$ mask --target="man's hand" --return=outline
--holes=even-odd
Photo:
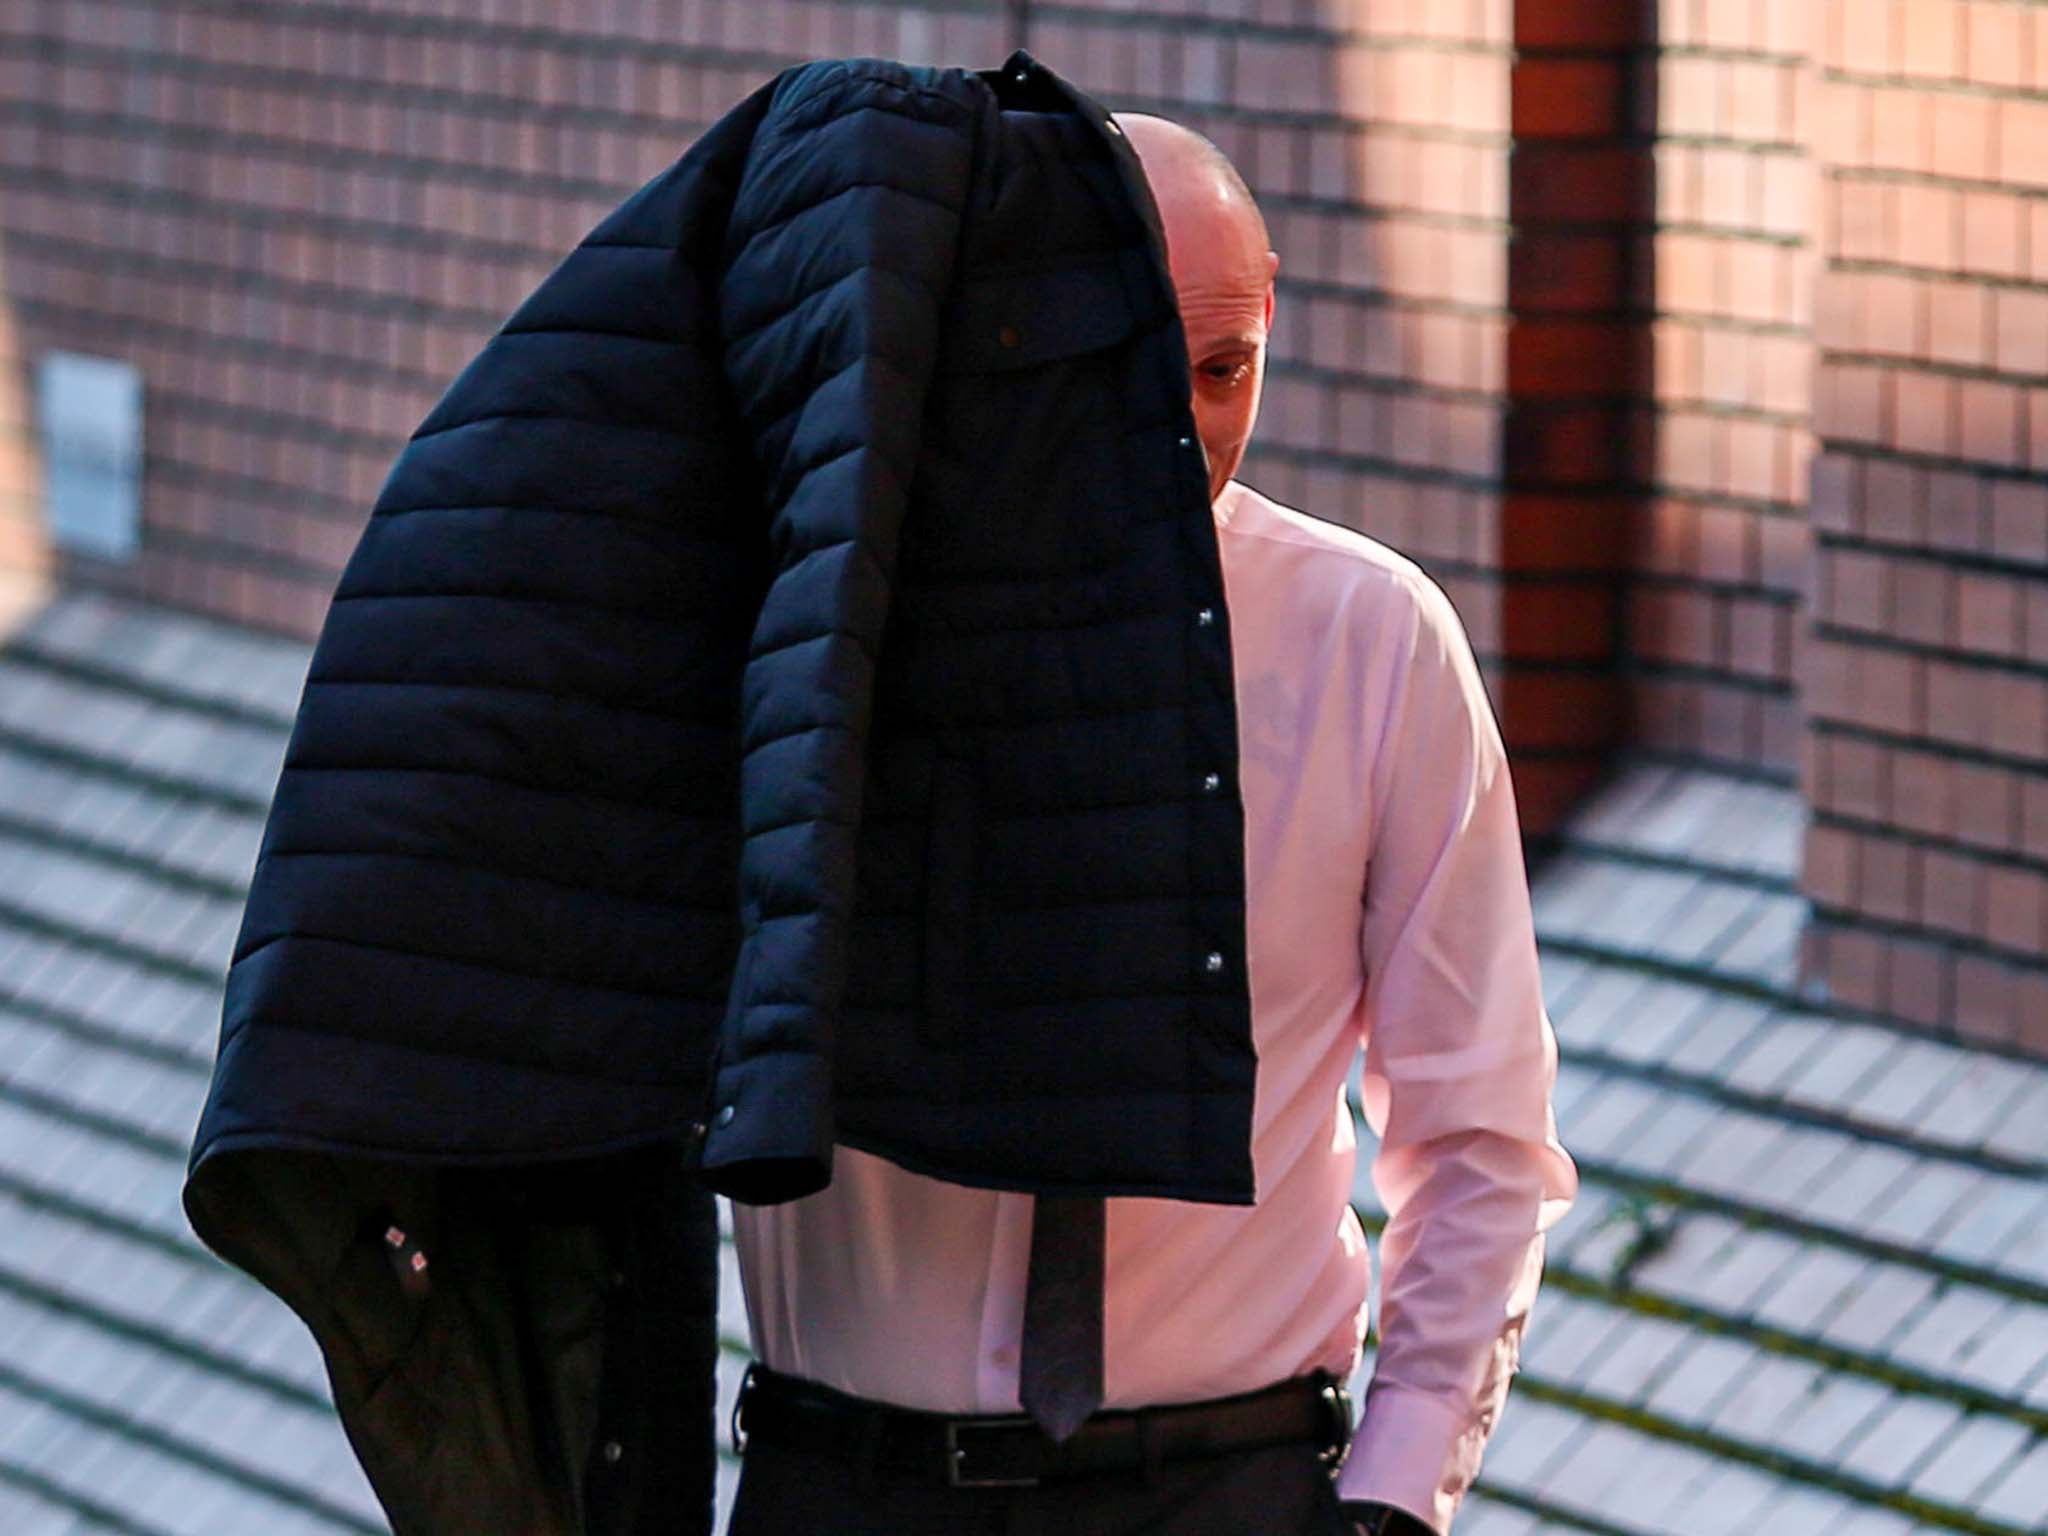
[[[1376,1501],[1346,1500],[1339,1507],[1359,1536],[1435,1536],[1435,1532],[1422,1521],[1399,1508]]]

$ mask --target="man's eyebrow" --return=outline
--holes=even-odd
[[[1257,333],[1247,331],[1204,340],[1202,349],[1206,351],[1226,346],[1237,345],[1250,349],[1256,349],[1261,339]]]

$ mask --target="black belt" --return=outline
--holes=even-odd
[[[1306,1440],[1320,1444],[1325,1462],[1335,1464],[1351,1432],[1351,1401],[1344,1384],[1326,1370],[1242,1394],[1199,1402],[1097,1412],[1064,1442],[1053,1442],[1028,1415],[953,1416],[874,1402],[756,1364],[749,1366],[733,1411],[733,1439],[738,1451],[754,1440],[819,1451],[962,1487],[1024,1487],[1055,1479],[1229,1453]]]

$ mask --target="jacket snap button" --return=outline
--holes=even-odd
[[[1206,626],[1212,624],[1214,619],[1213,608],[1204,607],[1197,611],[1196,617],[1198,624]]]
[[[1206,970],[1213,973],[1218,972],[1223,968],[1224,958],[1220,951],[1210,951],[1205,958],[1204,964]]]
[[[1219,773],[1211,772],[1205,775],[1203,781],[1203,790],[1211,792],[1216,791],[1220,786],[1221,781]]]
[[[1189,448],[1194,446],[1194,439],[1189,436],[1182,436],[1178,438],[1178,446],[1185,448]]]
[[[618,1440],[608,1440],[603,1444],[602,1453],[607,1463],[617,1463],[623,1455],[623,1447]]]
[[[1104,125],[1110,133],[1120,135],[1122,131],[1119,125],[1113,120],[1106,120]]]
[[[693,1139],[702,1140],[707,1135],[708,1127],[704,1121],[699,1120],[691,1122],[689,1129]]]
[[[1020,343],[1021,337],[1016,327],[1005,324],[998,330],[998,340],[1005,348],[1016,348]]]
[[[716,1116],[716,1124],[721,1127],[727,1126],[734,1120],[735,1112],[734,1105],[728,1104],[720,1108]]]

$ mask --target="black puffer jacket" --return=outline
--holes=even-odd
[[[404,446],[346,568],[317,642],[229,971],[220,1053],[184,1187],[194,1230],[295,1307],[326,1353],[340,1415],[399,1534],[700,1532],[709,1528],[716,1238],[708,1190],[765,1202],[821,1188],[836,1140],[969,1184],[1250,1202],[1253,1075],[1229,617],[1158,216],[1133,153],[1092,100],[1020,50],[999,71],[926,68],[873,59],[816,62],[777,74],[595,228],[490,339]]]

